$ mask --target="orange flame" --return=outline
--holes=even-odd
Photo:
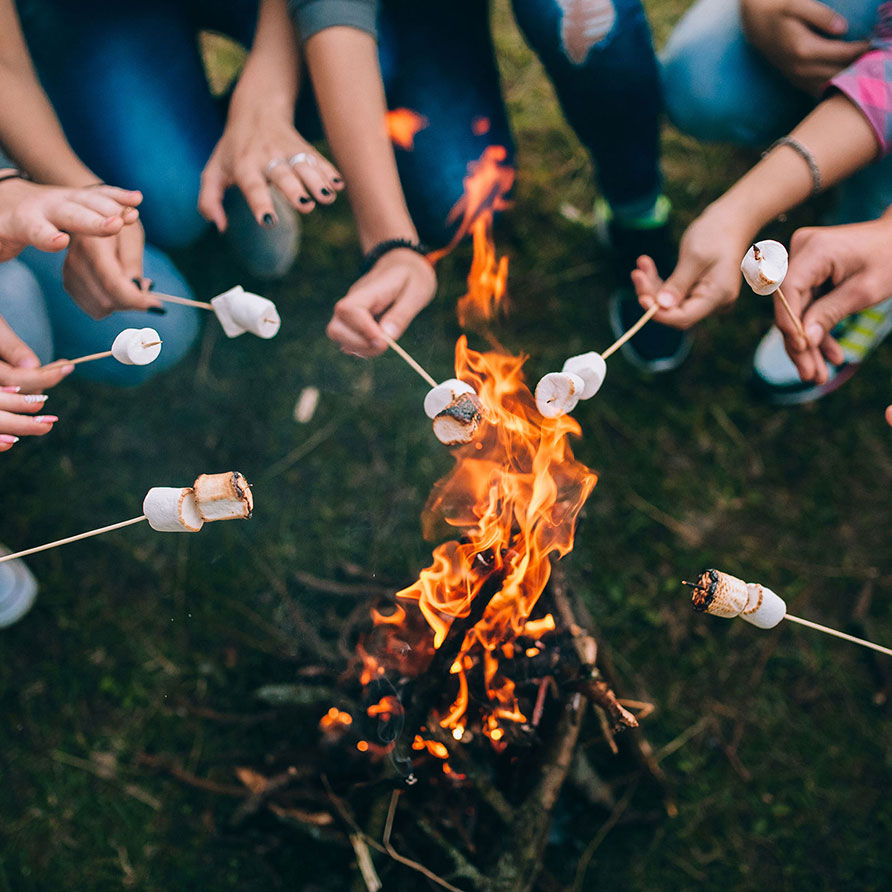
[[[429,122],[427,118],[407,108],[397,108],[386,113],[386,123],[388,134],[393,143],[406,150],[414,150],[414,139],[419,131],[429,126]]]

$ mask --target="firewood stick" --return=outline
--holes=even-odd
[[[784,618],[791,621],[842,639],[888,655],[892,657],[892,649],[871,642],[805,619],[791,615],[787,613]]]
[[[58,540],[42,545],[0,557],[0,563],[23,557],[104,533],[138,523],[147,519],[146,514],[132,519],[92,530],[73,536]]]
[[[779,298],[789,317],[802,339],[808,344],[808,340],[800,320],[793,312],[791,307],[788,302],[780,287],[778,287],[775,292]]]
[[[389,337],[386,333],[382,333],[384,339],[390,348],[392,349],[402,358],[432,387],[436,387],[438,383],[423,367],[412,358],[410,354],[401,347],[396,341]]]
[[[213,311],[213,305],[209,302],[199,301],[178,296],[152,291],[150,295],[162,301],[200,308]]]
[[[617,340],[614,343],[601,353],[602,358],[605,360],[615,352],[631,338],[660,310],[660,306],[655,302],[639,319],[634,325],[630,328]]]

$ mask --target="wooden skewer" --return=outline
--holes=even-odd
[[[147,519],[146,514],[135,518],[92,530],[73,536],[11,554],[0,556],[0,563],[23,557],[87,538],[141,522]]]
[[[655,302],[639,319],[639,320],[618,339],[614,343],[601,353],[602,358],[605,360],[615,352],[632,337],[662,308]]]
[[[110,350],[87,355],[71,360],[60,359],[48,364],[45,368],[62,364],[75,365],[86,362],[111,357],[114,353]],[[145,347],[150,347],[162,344],[164,342],[159,340],[154,342],[150,342],[141,346]]]
[[[888,655],[892,657],[892,649],[868,641],[811,621],[798,617],[789,614],[785,614],[785,619],[845,640]]]
[[[199,301],[173,295],[151,291],[149,295],[157,298],[162,301],[200,308],[213,311],[213,305],[209,302]]]
[[[385,340],[390,348],[403,358],[417,373],[429,383],[431,387],[436,387],[438,383],[423,367],[412,358],[410,354],[401,347],[396,341],[389,337],[386,333],[382,333]]]
[[[789,304],[780,287],[778,287],[775,292],[779,298],[789,317],[797,331],[804,341],[807,346],[808,344],[808,340],[803,327],[799,318],[795,316],[790,305]]]

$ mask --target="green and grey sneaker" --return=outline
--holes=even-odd
[[[883,302],[849,317],[838,324],[832,333],[843,350],[845,361],[838,366],[828,365],[829,379],[822,385],[802,381],[793,363],[786,352],[783,336],[776,326],[772,326],[757,347],[753,362],[753,379],[756,389],[772,403],[779,405],[792,405],[814,401],[839,388],[854,375],[864,360],[892,330],[892,297]]]

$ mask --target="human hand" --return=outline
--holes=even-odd
[[[829,376],[825,360],[835,365],[841,364],[845,358],[841,347],[830,334],[835,325],[848,316],[881,302],[892,294],[892,260],[888,248],[892,234],[892,218],[885,217],[865,223],[828,227],[804,228],[796,231],[791,239],[789,268],[782,287],[793,312],[801,319],[808,341],[805,345],[779,301],[775,296],[775,316],[778,327],[784,336],[787,352],[796,366],[802,380],[825,384]]]
[[[142,200],[142,193],[103,185],[85,188],[72,188],[41,185],[18,178],[11,178],[0,183],[0,263],[11,259],[29,245],[48,252],[61,251],[69,245],[70,235],[75,233],[96,236],[109,236],[120,232],[125,225],[133,223],[139,216],[136,207]]]
[[[636,270],[630,274],[641,305],[647,309],[656,301],[662,309],[652,317],[658,322],[685,330],[717,310],[729,306],[737,299],[740,289],[740,260],[751,243],[752,235],[735,224],[734,220],[714,204],[705,210],[685,231],[679,247],[679,258],[674,271],[664,282],[660,277],[653,260],[646,255],[639,258]]]
[[[139,221],[126,225],[116,236],[105,238],[74,235],[63,266],[63,283],[66,290],[83,310],[96,319],[104,318],[116,310],[143,310],[153,307],[161,307],[161,303],[146,290],[148,283],[143,276],[144,232]]]
[[[65,364],[42,367],[39,359],[29,347],[16,335],[8,324],[0,316],[0,393],[3,397],[0,401],[0,421],[8,422],[4,415],[9,412],[17,413],[37,411],[42,405],[42,401],[24,401],[22,396],[11,396],[15,394],[39,394],[51,388],[75,369],[73,364]],[[17,435],[45,433],[48,428],[10,430],[0,424],[0,432]],[[29,421],[29,425],[36,423]]]
[[[310,213],[317,203],[331,204],[344,186],[343,179],[335,167],[313,149],[294,128],[290,119],[293,109],[284,114],[274,111],[265,103],[239,103],[233,98],[225,129],[202,173],[198,206],[199,212],[221,232],[225,230],[228,222],[223,206],[223,198],[227,188],[234,185],[240,189],[259,224],[269,226],[277,222],[270,187],[274,184],[288,201],[301,213]]]
[[[336,303],[333,316],[327,327],[327,335],[340,346],[343,352],[368,357],[379,355],[388,347],[382,332],[395,340],[399,338],[417,314],[433,299],[437,285],[436,275],[432,265],[421,255],[409,249],[401,248],[390,251],[382,256],[368,273],[355,282],[345,297]]]
[[[741,14],[744,33],[749,43],[765,56],[767,60],[798,88],[816,97],[820,95],[827,81],[853,62],[870,48],[867,40],[851,41],[842,39],[849,29],[846,19],[830,7],[815,0],[741,0]]]

